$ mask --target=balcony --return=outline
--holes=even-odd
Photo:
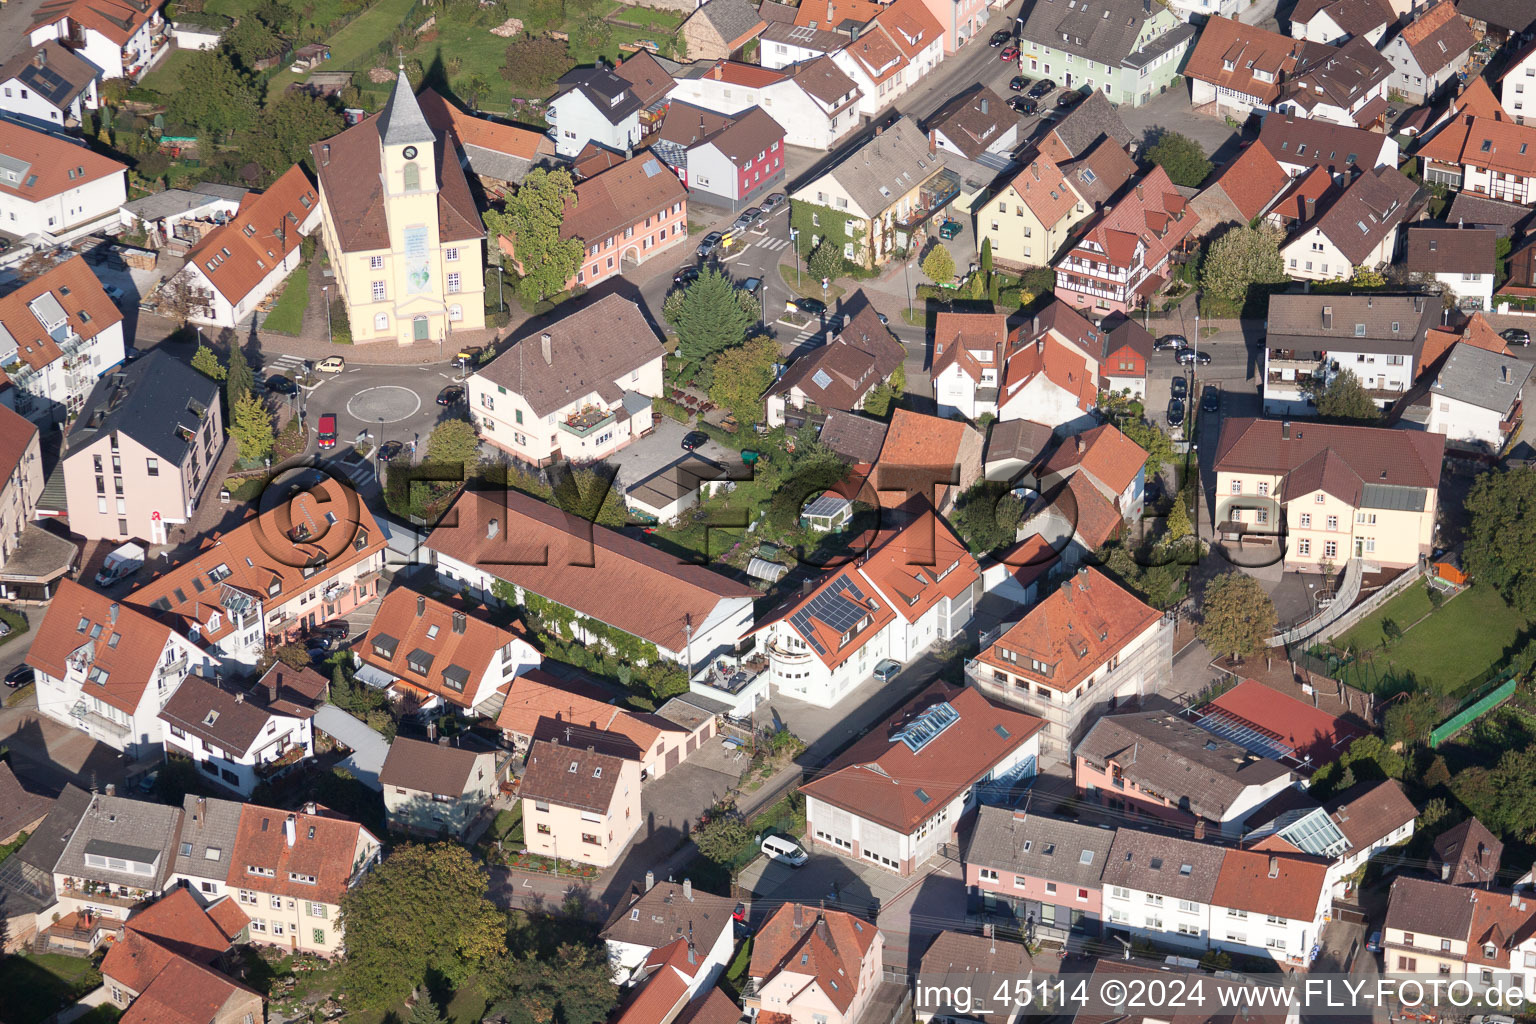
[[[63,881],[64,893],[72,897],[106,905],[129,909],[136,908],[151,898],[152,893],[148,889],[134,888],[87,879],[66,876]]]
[[[784,642],[777,637],[768,643],[768,651],[773,660],[789,664],[800,664],[811,661],[812,653],[809,647],[794,649],[784,646]]]
[[[302,762],[307,756],[306,749],[301,745],[288,748],[278,757],[255,766],[255,773],[260,778],[265,779],[282,773],[289,768]]]
[[[910,211],[895,218],[896,225],[903,230],[911,230],[921,225],[958,196],[961,190],[961,181],[958,175],[946,168],[920,186],[915,204]]]
[[[559,424],[562,429],[580,438],[586,437],[616,422],[617,416],[613,412],[589,406],[582,409]]]

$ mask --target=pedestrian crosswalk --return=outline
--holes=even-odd
[[[333,462],[332,467],[341,471],[352,482],[354,487],[363,488],[376,479],[377,475],[374,466],[374,460],[371,455],[354,464],[339,460]]]
[[[756,246],[769,251],[780,251],[788,245],[790,240],[787,238],[765,238],[752,243]]]
[[[286,354],[264,359],[262,368],[269,373],[293,374],[302,369],[305,361],[302,357]]]

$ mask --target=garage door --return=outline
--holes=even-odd
[[[698,743],[698,738],[694,736],[690,736],[686,742],[686,752],[689,756],[697,749]]]
[[[681,758],[681,753],[679,748],[674,747],[667,752],[665,759],[665,770],[671,770],[677,766]]]
[[[700,735],[703,740],[707,740],[715,734],[715,724],[713,720],[706,722]]]

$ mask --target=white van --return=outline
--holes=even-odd
[[[775,835],[770,835],[761,839],[760,850],[773,860],[788,864],[793,867],[800,867],[807,862],[808,856],[804,849],[788,838]]]

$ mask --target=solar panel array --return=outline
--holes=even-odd
[[[61,105],[75,90],[73,84],[51,67],[30,65],[22,71],[19,77],[21,81],[28,85],[54,105]]]
[[[960,716],[950,703],[944,700],[927,709],[894,733],[891,737],[892,741],[900,739],[912,752],[917,753],[944,731],[958,721]]]
[[[806,606],[791,616],[791,625],[818,654],[825,655],[828,651],[816,636],[811,621],[819,621],[840,635],[851,630],[866,614],[865,597],[860,589],[844,574],[809,601]]]
[[[1196,724],[1210,733],[1234,743],[1251,753],[1274,759],[1294,756],[1295,751],[1274,734],[1254,726],[1213,705],[1202,710]]]

